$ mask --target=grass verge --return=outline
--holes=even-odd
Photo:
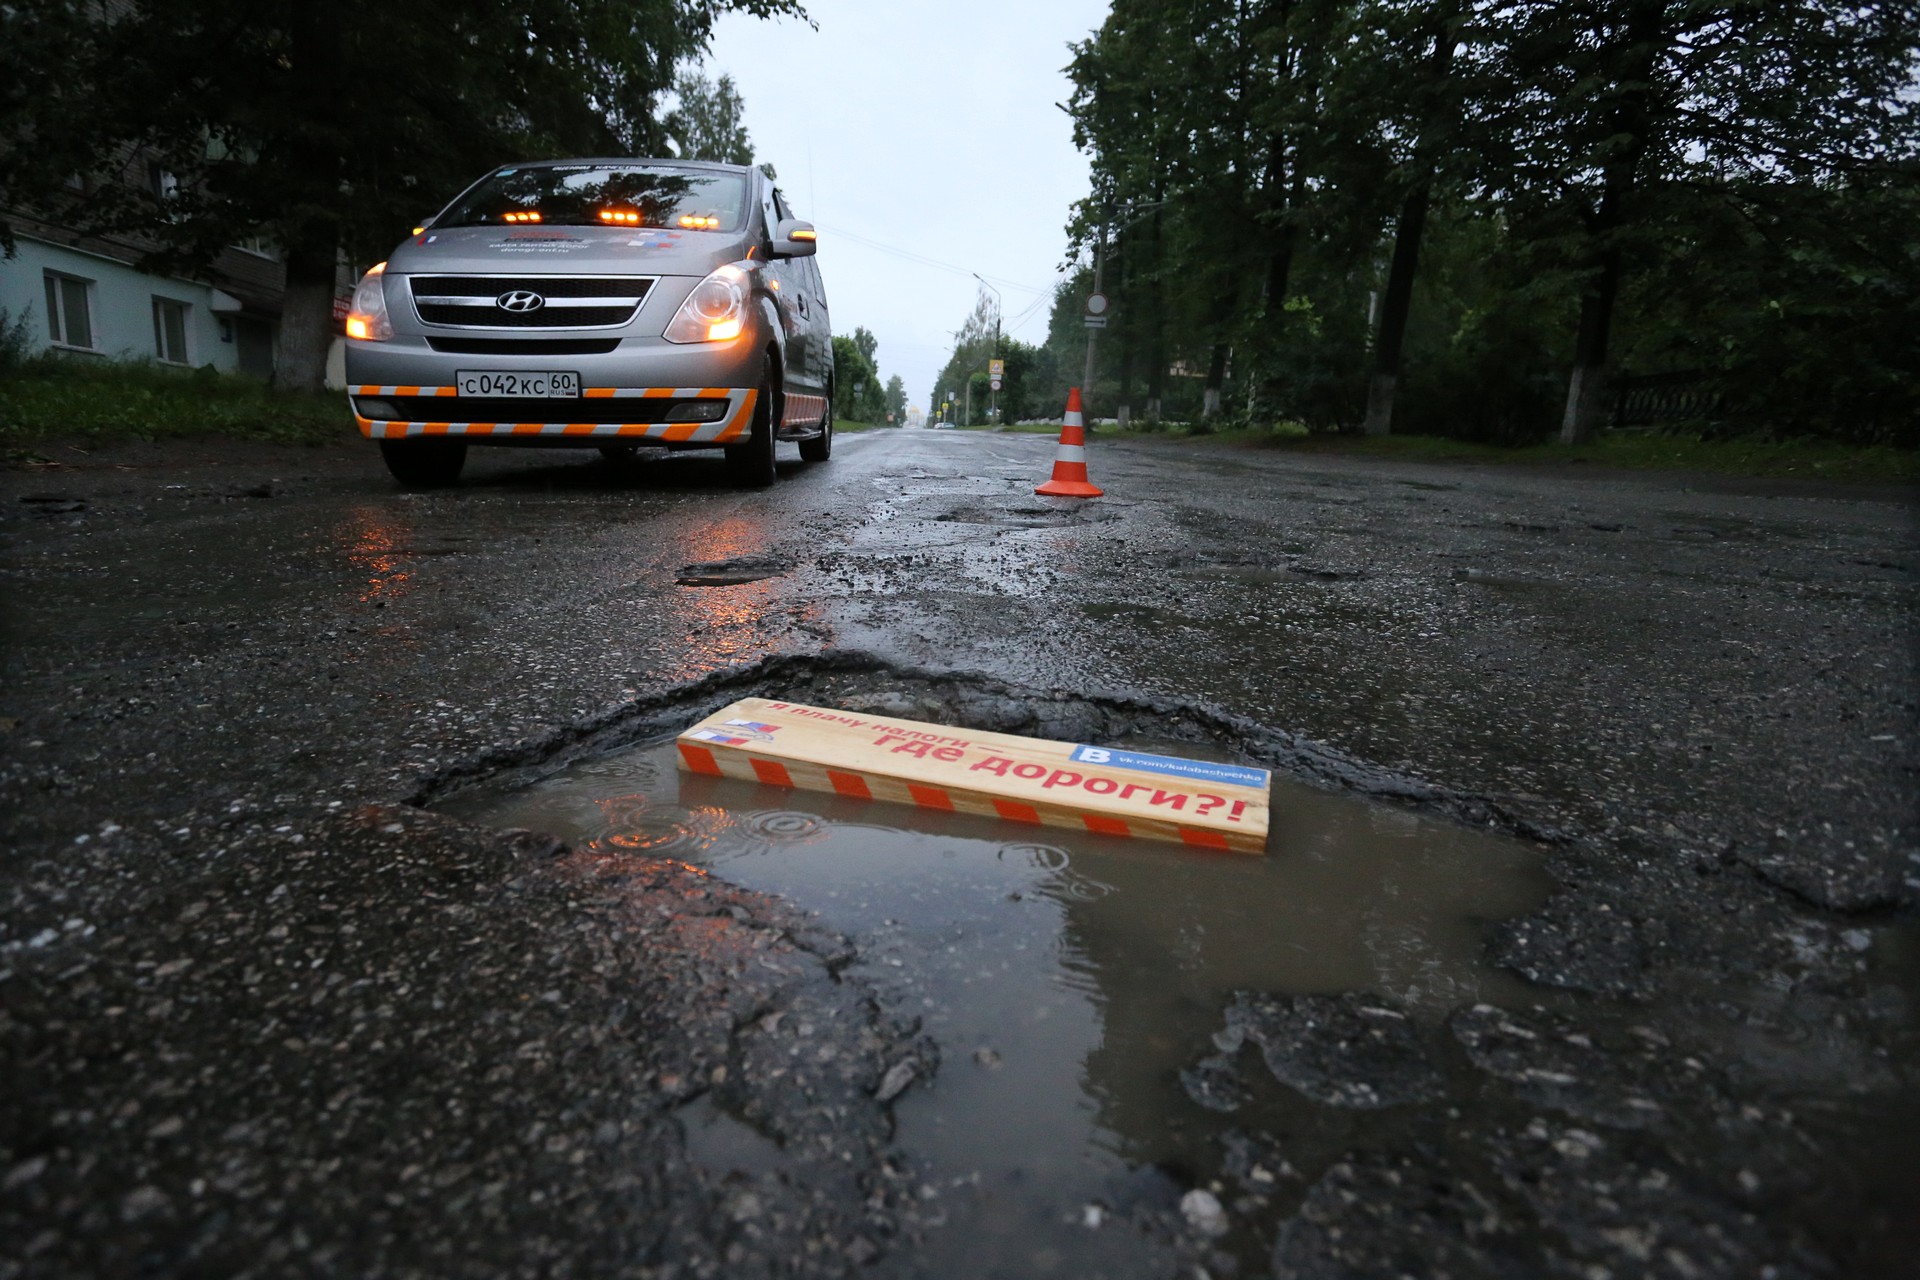
[[[357,438],[343,393],[310,394],[275,390],[254,379],[202,370],[177,370],[143,362],[116,362],[84,358],[43,356],[18,363],[0,372],[0,446],[11,456],[31,451],[34,445],[51,439],[152,440],[214,436],[286,444],[318,444]]]

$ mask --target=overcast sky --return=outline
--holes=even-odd
[[[761,21],[728,14],[718,22],[706,74],[731,73],[744,99],[746,122],[758,160],[772,162],[796,213],[821,228],[819,257],[836,333],[850,335],[860,325],[876,334],[880,376],[902,375],[910,404],[923,407],[979,290],[974,271],[1001,291],[1006,332],[1034,344],[1045,338],[1051,290],[1065,252],[1069,205],[1087,193],[1087,161],[1072,145],[1070,119],[1055,105],[1068,99],[1067,42],[1084,38],[1106,18],[1105,0],[805,0],[817,31],[795,20]]]

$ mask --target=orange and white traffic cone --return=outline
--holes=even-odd
[[[1084,432],[1080,388],[1074,386],[1070,390],[1051,480],[1035,489],[1036,494],[1051,496],[1092,497],[1102,496],[1103,491],[1089,482],[1085,461]]]

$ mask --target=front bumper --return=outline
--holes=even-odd
[[[755,388],[696,387],[615,388],[585,387],[579,401],[522,401],[513,407],[522,410],[511,420],[461,421],[462,402],[453,386],[357,384],[348,386],[350,396],[446,401],[447,417],[393,419],[365,417],[355,408],[355,420],[362,434],[371,439],[400,439],[436,436],[461,437],[477,443],[504,442],[594,445],[613,441],[724,445],[748,437],[759,394]],[[663,401],[681,405],[692,401],[725,405],[717,419],[703,422],[645,421],[659,418]],[[591,415],[605,421],[538,421],[543,405],[566,404],[569,419],[578,418],[583,407],[605,408],[605,412]]]

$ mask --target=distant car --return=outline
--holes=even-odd
[[[651,159],[579,159],[502,166],[469,187],[360,281],[347,317],[346,376],[355,419],[402,485],[431,488],[455,482],[470,444],[596,447],[613,457],[637,447],[723,448],[733,481],[748,487],[773,483],[776,441],[795,441],[806,461],[827,461],[832,443],[833,356],[830,324],[812,225],[796,218],[770,180],[755,167]]]

